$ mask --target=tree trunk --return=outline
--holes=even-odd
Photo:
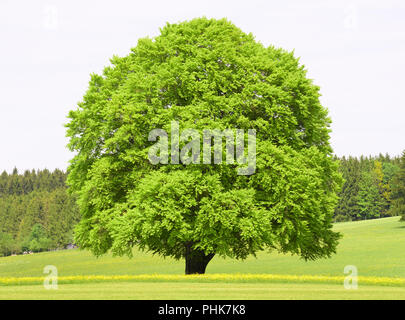
[[[204,274],[207,266],[208,264],[214,256],[216,254],[210,254],[206,255],[203,251],[197,250],[193,250],[189,244],[186,248],[186,253],[185,257],[186,263],[185,270],[185,274]]]

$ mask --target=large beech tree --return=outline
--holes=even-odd
[[[127,57],[113,57],[101,75],[92,74],[88,89],[77,109],[69,113],[66,135],[70,138],[69,149],[77,153],[70,163],[68,181],[71,191],[77,194],[82,218],[76,229],[76,242],[82,248],[91,250],[96,256],[111,251],[117,255],[131,255],[134,246],[144,250],[186,261],[186,274],[204,273],[207,265],[214,255],[242,259],[261,250],[274,250],[298,255],[307,260],[327,257],[335,252],[340,235],[332,230],[332,216],[342,182],[329,142],[330,121],[326,110],[319,102],[319,89],[306,75],[306,71],[292,53],[256,42],[252,34],[246,34],[225,19],[219,20],[201,18],[177,24],[167,24],[157,37],[140,39]],[[230,129],[256,130],[256,172],[250,175],[237,175],[238,164],[152,164],[148,158],[148,151],[155,142],[150,142],[148,136],[153,129],[160,128],[170,132],[171,121],[178,121],[181,130]]]

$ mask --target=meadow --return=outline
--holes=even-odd
[[[340,223],[334,224],[334,229],[343,234],[336,254],[328,259],[306,262],[295,256],[279,254],[275,252],[262,252],[243,261],[215,257],[208,266],[206,276],[184,276],[184,262],[157,256],[134,250],[134,258],[105,256],[97,258],[88,252],[75,249],[0,258],[0,299],[405,299],[405,223],[400,223],[398,217]],[[46,290],[43,286],[43,270],[46,265],[54,265],[58,271],[58,290]],[[343,287],[344,269],[348,264],[357,267],[359,277],[357,290],[348,290]]]

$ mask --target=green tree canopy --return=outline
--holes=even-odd
[[[392,194],[391,196],[392,200],[391,215],[400,215],[402,221],[405,221],[405,151],[404,151],[400,160],[400,165],[399,169],[393,179],[392,188]]]
[[[40,224],[35,224],[32,228],[31,232],[25,241],[24,245],[23,243],[24,248],[34,252],[38,252],[43,251],[49,248],[51,240],[47,237],[46,229],[45,231],[44,227]]]
[[[76,110],[70,112],[67,135],[70,139],[69,148],[76,153],[69,168],[68,182],[72,191],[77,194],[82,218],[76,229],[76,241],[80,247],[101,255],[111,250],[115,255],[130,254],[134,246],[166,256],[186,259],[186,273],[204,273],[207,264],[215,254],[225,257],[244,258],[266,248],[299,255],[307,260],[330,256],[336,249],[339,234],[332,231],[333,212],[342,182],[329,142],[330,120],[319,100],[319,88],[306,77],[306,71],[291,52],[258,43],[251,34],[246,34],[225,19],[217,20],[202,18],[177,24],[167,24],[156,38],[141,38],[128,56],[112,58],[102,75],[92,74],[88,90]],[[231,129],[256,130],[256,172],[252,175],[240,176],[236,171],[237,164],[152,164],[147,157],[153,143],[148,140],[149,133],[157,127],[169,131],[172,120],[179,122],[180,130]]]
[[[0,257],[10,255],[13,251],[13,240],[12,236],[6,233],[0,232]]]

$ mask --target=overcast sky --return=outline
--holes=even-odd
[[[405,147],[405,104],[403,98],[405,90],[405,1],[395,1],[253,1],[210,1],[133,1],[32,1],[0,0],[0,170],[11,171],[14,166],[21,170],[28,169],[57,168],[66,169],[72,154],[67,150],[64,125],[69,110],[74,109],[86,90],[90,73],[100,73],[113,55],[126,56],[139,38],[158,35],[159,29],[167,22],[173,23],[198,17],[219,18],[226,17],[245,32],[254,34],[261,43],[293,50],[308,70],[308,75],[321,89],[321,103],[328,109],[333,122],[332,127],[331,142],[336,155],[375,155],[381,152],[398,156]]]

